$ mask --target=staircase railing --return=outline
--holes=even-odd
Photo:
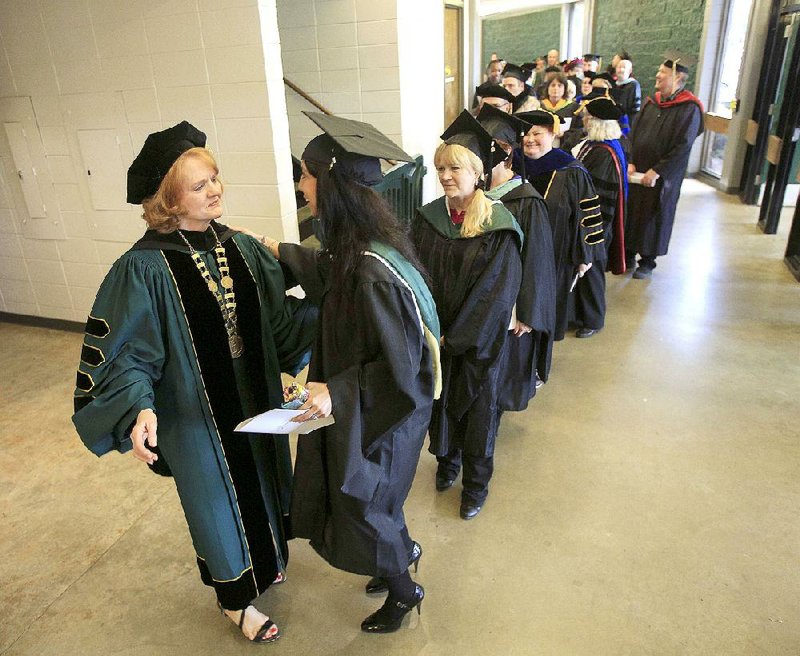
[[[413,162],[399,163],[384,174],[384,179],[372,188],[387,199],[397,216],[406,223],[410,223],[417,208],[422,205],[422,181],[427,170],[424,165],[422,155],[418,155]]]
[[[407,223],[411,221],[417,208],[422,205],[422,180],[427,171],[422,156],[418,155],[413,162],[396,163],[392,168],[385,172],[383,180],[372,188],[386,198],[398,218]],[[314,222],[307,208],[298,205],[298,220],[301,243],[314,235]],[[320,111],[328,115],[334,115],[330,111],[291,81],[284,77],[284,82],[287,86]],[[299,181],[296,175],[295,184]]]

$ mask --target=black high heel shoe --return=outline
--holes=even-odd
[[[381,594],[387,592],[388,588],[386,581],[383,577],[372,577],[365,586],[366,593],[371,595],[374,594]],[[418,572],[419,562],[422,555],[422,549],[420,544],[415,541],[413,543],[409,564],[409,568],[413,565],[415,574]]]
[[[415,608],[421,615],[421,605],[425,595],[424,588],[416,583],[413,598],[407,602],[401,602],[388,598],[382,607],[377,611],[366,618],[361,624],[361,630],[370,633],[390,633],[398,630],[406,614]]]

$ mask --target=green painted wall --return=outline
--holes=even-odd
[[[545,55],[549,49],[559,49],[561,22],[561,8],[541,10],[508,18],[484,19],[482,23],[482,60],[484,68],[490,59],[492,52],[496,52],[498,56],[516,64],[533,61],[536,56]]]
[[[706,0],[595,0],[595,10],[593,50],[603,56],[605,66],[616,51],[624,49],[631,54],[634,66],[634,76],[642,83],[643,95],[653,93],[654,78],[658,67],[663,60],[662,54],[669,49],[675,49],[692,56],[696,61],[699,56]],[[691,66],[687,88],[693,88],[695,77],[695,66]]]

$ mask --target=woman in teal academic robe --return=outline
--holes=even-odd
[[[144,217],[151,229],[114,264],[101,286],[87,324],[76,386],[74,423],[83,442],[97,456],[113,451],[130,451],[161,474],[173,476],[190,531],[203,583],[214,587],[220,608],[255,642],[267,642],[280,636],[276,625],[251,605],[253,599],[283,577],[288,558],[287,526],[291,478],[290,455],[286,436],[256,436],[232,431],[245,418],[280,405],[282,398],[280,371],[295,373],[306,364],[313,336],[313,317],[306,305],[285,296],[285,283],[280,265],[251,238],[220,225],[222,188],[215,161],[204,148],[205,136],[186,122],[151,136],[129,170],[128,202],[144,203]]]

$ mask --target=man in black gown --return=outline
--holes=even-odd
[[[633,125],[630,140],[629,174],[638,171],[644,173],[641,185],[632,185],[630,189],[628,219],[625,238],[628,264],[633,268],[636,252],[641,256],[633,278],[649,279],[656,265],[655,258],[667,253],[682,183],[694,141],[703,131],[703,106],[699,99],[684,88],[688,75],[688,68],[677,60],[668,59],[659,68],[656,78],[656,94],[645,102]]]

